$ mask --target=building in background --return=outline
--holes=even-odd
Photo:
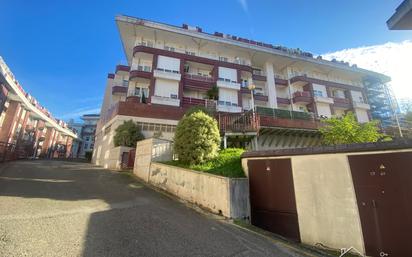
[[[395,13],[393,14],[387,22],[388,28],[392,30],[411,30],[412,28],[412,0],[404,0],[396,9]]]
[[[100,116],[99,114],[85,114],[80,118],[84,121],[81,123],[77,123],[73,121],[74,120],[69,121],[69,125],[77,134],[78,138],[73,144],[73,157],[78,158],[85,158],[86,152],[92,152],[94,148],[95,138],[96,127],[99,120]]]
[[[370,108],[364,82],[369,77],[384,84],[390,81],[389,77],[335,60],[328,61],[304,51],[264,43],[217,32],[212,34],[203,32],[201,28],[184,25],[180,27],[119,15],[116,19],[127,59],[128,65],[118,65],[114,73],[109,73],[96,136],[96,145],[93,157],[94,162],[98,164],[112,152],[114,130],[125,120],[133,120],[137,122],[145,136],[149,137],[160,133],[164,139],[172,139],[177,123],[187,109],[193,106],[202,106],[214,112],[218,121],[224,146],[243,146],[253,149],[292,148],[316,145],[319,141],[319,120],[324,117],[340,116],[350,111],[355,114],[359,122],[368,122],[371,118]],[[208,94],[213,87],[218,89],[218,101],[210,100]]]
[[[73,139],[72,148],[72,157],[75,158],[79,158],[78,154],[81,146],[82,145],[81,130],[82,132],[83,123],[77,122],[74,121],[74,119],[70,119],[68,122],[68,126],[76,135],[77,137],[74,141]]]
[[[397,122],[396,117],[400,112],[398,104],[394,94],[389,85],[375,78],[367,78],[364,82],[365,88],[369,103],[371,107],[371,115],[373,119],[380,121],[382,129],[393,126],[397,127]]]
[[[72,143],[77,135],[70,130],[65,122],[54,118],[48,110],[40,105],[38,101],[25,91],[16,79],[2,58],[0,56],[0,151],[0,155],[4,156],[5,151],[16,153],[25,157],[47,157],[51,158],[60,157],[71,157],[71,151]]]

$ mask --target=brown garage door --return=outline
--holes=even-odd
[[[412,256],[412,160],[412,152],[405,152],[403,153],[376,154],[349,156],[349,160],[357,199],[365,245],[367,255],[372,256],[382,256],[397,257]]]
[[[261,160],[248,160],[250,192],[251,216],[252,224],[275,233],[300,242],[300,238],[296,206],[292,172],[290,159],[263,159]]]

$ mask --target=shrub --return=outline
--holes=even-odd
[[[205,162],[201,164],[194,165],[190,165],[184,164],[179,161],[175,161],[165,162],[168,164],[182,167],[191,169],[205,172],[217,175],[228,177],[245,177],[245,175],[241,165],[241,161],[240,157],[244,150],[245,149],[233,148],[229,148],[219,151],[218,156],[211,160]]]
[[[328,145],[344,144],[361,143],[376,142],[380,140],[385,139],[385,135],[380,133],[377,125],[377,121],[373,121],[364,123],[358,123],[353,113],[349,112],[341,118],[332,118],[321,121],[326,125],[320,129],[320,131],[323,137],[323,144]]]
[[[179,122],[176,129],[174,140],[174,151],[177,155],[180,161],[181,162],[187,164],[199,164],[216,157],[219,148],[220,140],[218,125],[216,120],[202,111],[198,111],[186,114]]]
[[[193,113],[200,111],[208,115],[213,117],[213,115],[212,111],[203,106],[194,106],[190,108],[186,111],[185,115],[191,115]]]
[[[136,147],[136,142],[144,139],[144,137],[136,123],[135,123],[131,120],[128,121],[124,121],[121,125],[116,128],[114,138],[114,144],[117,148],[117,146]]]

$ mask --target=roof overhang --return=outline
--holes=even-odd
[[[387,25],[390,30],[412,30],[412,0],[404,0],[396,9],[395,13],[393,14],[387,22]]]
[[[119,31],[122,43],[127,59],[127,60],[130,67],[132,61],[135,38],[139,32],[150,30],[153,34],[164,32],[175,33],[184,36],[197,39],[209,41],[219,44],[227,45],[240,48],[244,51],[248,51],[253,55],[260,55],[271,56],[282,60],[284,64],[287,60],[287,63],[309,63],[318,67],[321,67],[331,71],[345,72],[362,76],[369,76],[374,77],[385,83],[391,81],[390,77],[383,74],[372,71],[335,62],[309,57],[295,55],[279,50],[233,40],[226,38],[218,37],[208,33],[189,30],[179,27],[128,16],[122,15],[116,16],[116,21]]]

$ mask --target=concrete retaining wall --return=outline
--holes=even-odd
[[[196,204],[203,208],[207,209],[214,213],[221,214],[226,217],[233,218],[244,218],[249,217],[248,181],[244,178],[234,179],[214,175],[159,163],[152,162],[149,175],[149,183],[178,197],[189,202]]]
[[[186,201],[193,203],[214,213],[222,215],[229,218],[249,218],[250,214],[249,199],[249,187],[247,178],[229,178],[182,168],[155,162],[172,160],[172,147],[171,143],[163,140],[153,139],[147,139],[137,143],[134,174],[141,179]]]
[[[123,152],[129,152],[129,151],[134,148],[128,147],[121,146],[113,148],[106,152],[105,157],[99,164],[100,165],[107,169],[121,170],[121,164],[122,156]]]

